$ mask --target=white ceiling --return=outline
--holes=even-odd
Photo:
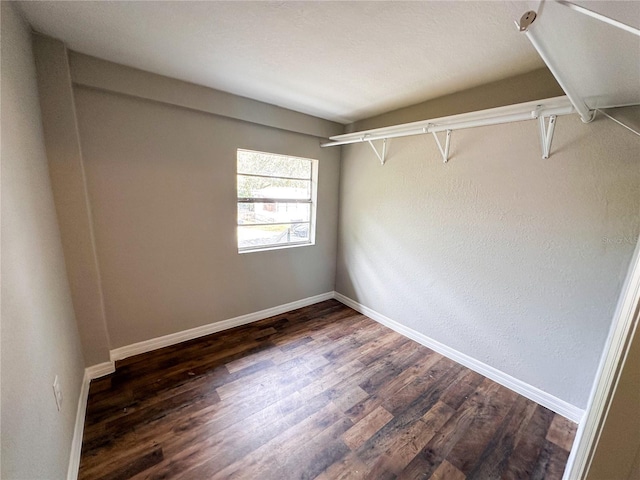
[[[211,87],[339,122],[345,123],[542,67],[543,63],[524,35],[517,33],[514,22],[531,4],[527,2],[504,1],[338,2],[153,2],[76,2],[48,1],[44,2],[20,2],[22,12],[35,30],[64,41],[70,49],[133,67]]]

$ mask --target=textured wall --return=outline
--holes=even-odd
[[[2,244],[1,369],[1,451],[2,465],[0,475],[3,479],[60,479],[66,477],[78,398],[83,375],[84,363],[71,300],[48,172],[37,93],[36,76],[29,27],[21,21],[11,2],[1,2],[2,33],[1,62],[1,128],[2,132],[1,163]],[[57,411],[52,389],[55,374],[59,376],[64,396],[62,411]]]
[[[170,105],[77,86],[75,96],[89,197],[92,209],[98,258],[100,263],[108,329],[113,348],[279,305],[333,290],[335,275],[339,166],[340,150],[320,149],[318,138],[222,117]],[[236,243],[236,148],[244,148],[319,159],[319,182],[316,245],[238,255]]]
[[[422,136],[390,140],[387,164],[381,167],[367,144],[343,147],[338,256],[336,290],[409,327],[572,404],[584,409],[625,273],[640,229],[640,143],[637,138],[611,121],[600,118],[592,124],[582,124],[577,116],[559,117],[550,159],[541,161],[537,125],[534,121],[456,131],[452,135],[451,160],[444,166],[432,137]]]

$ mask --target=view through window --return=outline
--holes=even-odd
[[[317,173],[317,160],[239,149],[237,153],[237,234],[238,248],[239,252],[268,248],[313,243],[315,230],[315,185]]]

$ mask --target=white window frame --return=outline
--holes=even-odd
[[[266,152],[242,148],[238,148],[236,152],[236,244],[239,254],[309,246],[315,245],[316,235],[316,220],[318,180],[318,160],[309,158],[270,152]],[[299,178],[292,178],[292,180],[310,180],[310,184],[311,192],[309,200],[291,199],[282,199],[255,197],[238,197],[237,182],[239,176],[250,176],[281,179],[286,179],[290,177],[286,177],[252,174],[247,174],[238,172],[238,161],[239,153],[243,151],[263,154],[285,158],[306,160],[311,163],[311,179]],[[242,203],[305,203],[310,204],[309,233],[309,237],[308,241],[302,241],[272,244],[257,245],[248,247],[239,247],[238,227],[243,226],[251,226],[255,224],[242,224],[238,222],[237,216],[238,206]],[[288,222],[275,222],[272,225],[276,225],[287,224]],[[308,222],[290,222],[293,225]],[[254,225],[271,225],[266,223],[260,223]]]

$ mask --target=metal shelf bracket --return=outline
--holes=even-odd
[[[451,130],[446,130],[446,137],[444,149],[443,147],[436,133],[437,132],[431,132],[433,135],[439,150],[443,159],[443,163],[447,163],[449,155],[450,147]]]
[[[538,117],[540,132],[540,136],[542,152],[542,159],[549,159],[551,145],[555,128],[556,119],[556,115],[550,115],[548,125],[547,125],[545,120],[545,116],[541,115]]]
[[[387,140],[385,137],[382,141],[382,150],[380,153],[373,143],[372,140],[363,139],[369,143],[369,144],[373,150],[377,157],[381,163],[381,165],[385,165],[386,155]]]

